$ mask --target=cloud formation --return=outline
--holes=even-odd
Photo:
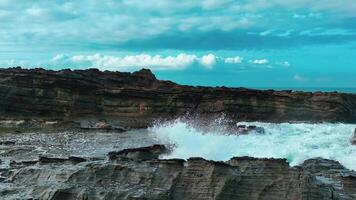
[[[295,74],[293,77],[294,80],[300,82],[305,82],[309,81],[309,78],[302,76],[298,74]]]
[[[249,60],[250,63],[260,65],[268,64],[270,62],[266,59],[257,59],[255,60]]]
[[[256,48],[279,48],[293,45],[323,43],[351,42],[356,40],[356,26],[347,21],[355,17],[356,4],[355,0],[327,0],[323,1],[277,0],[266,1],[258,0],[244,1],[222,0],[199,0],[195,1],[181,0],[145,2],[137,0],[108,1],[90,0],[76,1],[72,0],[60,1],[7,0],[0,2],[0,40],[1,50],[48,49],[53,50],[58,49],[93,50],[127,48],[164,49],[233,49]],[[321,27],[326,34],[317,35],[313,34],[300,34],[315,27]],[[347,37],[339,37],[345,33],[348,33]]]
[[[85,67],[95,67],[104,70],[122,71],[139,69],[144,67],[153,69],[158,70],[182,70],[192,66],[200,66],[208,69],[212,69],[217,62],[222,62],[223,60],[217,58],[217,56],[211,53],[200,57],[196,55],[192,54],[186,54],[182,53],[175,56],[170,56],[154,55],[154,56],[146,54],[130,55],[121,57],[119,56],[113,56],[97,54],[89,55],[75,55],[71,56],[60,54],[53,57],[49,63],[53,65]]]
[[[216,56],[212,54],[207,54],[209,55],[204,55],[200,60],[201,64],[207,68],[212,68],[216,63]]]
[[[234,57],[229,57],[225,58],[224,62],[227,63],[231,64],[242,63],[243,59],[242,57],[238,56]]]
[[[276,61],[274,65],[264,65],[264,63],[268,63],[267,59],[255,60],[247,62],[243,62],[243,57],[239,56],[231,57],[218,56],[211,53],[199,56],[195,54],[190,54],[182,53],[175,55],[166,56],[157,54],[156,55],[144,54],[117,56],[100,54],[96,53],[97,54],[76,54],[74,55],[58,54],[54,56],[49,60],[32,65],[30,61],[26,60],[8,60],[0,61],[0,66],[5,67],[12,67],[16,66],[29,67],[44,67],[57,69],[64,68],[80,69],[91,68],[97,68],[101,70],[120,71],[133,71],[142,68],[148,68],[159,71],[165,71],[184,70],[189,68],[212,69],[219,68],[220,70],[227,66],[237,65],[239,69],[256,68],[258,64],[260,69],[266,68],[270,68],[286,67],[286,65],[290,66],[287,61],[282,62]]]
[[[265,73],[281,86],[291,83],[302,84],[297,81],[291,81],[297,70],[300,74],[295,78],[302,81],[304,73],[309,75],[310,81],[303,84],[315,83],[313,77],[319,77],[318,73],[336,79],[340,86],[354,85],[356,30],[356,0],[319,0],[315,1],[305,0],[192,0],[154,0],[150,1],[134,0],[79,0],[46,1],[30,0],[0,0],[0,66],[44,67],[53,69],[98,67],[103,70],[131,71],[143,67],[148,67],[166,74],[173,74],[169,79],[179,79],[196,80],[197,76],[210,76],[205,81],[226,81],[229,75],[231,81],[244,81],[252,84],[267,85],[264,81]],[[168,71],[175,70],[174,74]]]
[[[147,67],[158,70],[181,70],[198,62],[199,58],[195,55],[183,54],[179,54],[176,56],[166,56],[156,55],[152,56],[147,54],[132,55],[121,57],[112,56],[97,54],[91,55],[76,55],[72,56],[62,55],[56,55],[52,60],[52,65],[68,65],[90,67],[96,67],[100,69],[105,70],[123,71]]]

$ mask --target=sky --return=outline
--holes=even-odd
[[[0,67],[21,66],[25,68],[39,67],[56,70],[67,68],[76,69],[96,68],[103,70],[132,72],[142,68],[149,68],[161,79],[168,79],[182,84],[216,86],[281,88],[304,87],[327,87],[331,88],[350,87],[356,88],[356,0],[350,0],[150,0],[64,0],[50,1],[28,0],[0,0]]]

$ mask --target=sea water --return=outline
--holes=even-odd
[[[346,167],[350,169],[356,170],[356,146],[350,143],[356,124],[330,123],[320,123],[316,124],[304,123],[273,123],[251,122],[240,122],[239,124],[256,126],[265,128],[265,133],[252,132],[248,134],[239,135],[232,133],[226,133],[217,128],[210,131],[203,131],[190,125],[185,121],[178,119],[173,122],[160,124],[156,125],[149,129],[150,133],[163,143],[170,144],[173,148],[172,153],[164,157],[169,158],[181,158],[186,159],[190,157],[202,157],[206,159],[221,161],[225,161],[235,156],[248,156],[262,158],[286,158],[292,166],[300,164],[307,159],[318,157],[329,159],[337,160]]]

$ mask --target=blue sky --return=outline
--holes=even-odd
[[[67,0],[49,1],[27,0],[0,0],[0,66],[5,67],[15,66],[32,67],[42,67],[50,69],[60,69],[64,68],[81,69],[95,67],[102,70],[125,71],[134,71],[143,67],[152,69],[159,78],[172,80],[184,84],[220,86],[269,87],[356,87],[356,1],[352,0],[234,0],[196,0],[192,1],[182,0],[154,0],[150,1],[138,0]]]

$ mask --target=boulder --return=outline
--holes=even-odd
[[[117,151],[109,152],[108,155],[110,159],[125,158],[131,159],[134,160],[147,160],[158,159],[161,154],[163,154],[168,153],[168,149],[163,145],[156,144],[152,146],[133,148],[126,149],[119,151]]]
[[[261,134],[265,133],[265,131],[263,127],[259,127],[252,125],[246,126],[248,125],[237,125],[235,129],[236,133],[239,134],[247,134],[251,132],[261,133]]]

